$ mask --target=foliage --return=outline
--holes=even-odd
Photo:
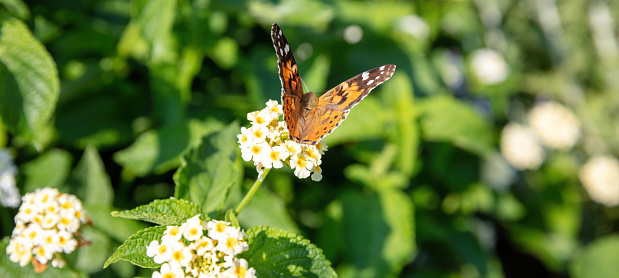
[[[260,276],[335,277],[614,277],[616,268],[609,259],[616,251],[615,227],[619,216],[617,208],[597,203],[582,186],[578,172],[589,158],[596,155],[619,156],[618,94],[619,48],[617,44],[619,4],[609,0],[536,1],[498,0],[447,1],[175,1],[153,0],[119,1],[41,1],[1,0],[0,5],[0,148],[10,148],[18,169],[17,184],[22,194],[47,186],[79,196],[92,222],[81,234],[93,243],[66,257],[71,269],[48,268],[44,277],[122,277],[149,276],[156,265],[145,253],[147,243],[161,236],[164,225],[177,224],[199,213],[203,219],[225,219],[245,229],[256,248],[244,255]],[[341,126],[324,140],[330,151],[323,157],[321,182],[297,179],[289,169],[272,169],[259,190],[241,211],[235,210],[257,178],[255,167],[241,160],[236,136],[247,123],[246,114],[263,108],[268,99],[280,100],[281,87],[269,32],[272,22],[278,23],[287,36],[304,82],[313,92],[323,92],[356,74],[384,64],[396,64],[396,73],[354,108]],[[563,104],[580,119],[580,140],[572,148],[559,150],[546,147],[540,168],[519,170],[507,164],[501,143],[503,127],[512,122],[528,125],[527,112],[538,103],[550,100]],[[14,225],[15,209],[0,207],[1,250],[5,250]],[[0,276],[36,277],[31,265],[21,270],[5,256],[0,256]],[[479,66],[480,50],[493,50],[504,61],[484,72]]]

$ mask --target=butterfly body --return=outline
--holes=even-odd
[[[288,128],[290,139],[301,144],[314,145],[337,128],[346,117],[351,109],[363,99],[374,88],[390,78],[395,70],[395,65],[386,65],[369,70],[351,78],[318,97],[312,92],[303,93],[297,66],[288,43],[277,23],[272,25],[271,35],[278,59],[279,76],[282,86],[282,101],[284,113],[284,119]]]

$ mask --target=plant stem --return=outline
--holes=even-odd
[[[258,189],[262,183],[262,181],[261,180],[257,178],[255,182],[236,208],[235,211],[237,215],[240,214],[241,211],[253,196]],[[263,181],[266,177],[270,170],[271,169],[264,169],[262,176]]]

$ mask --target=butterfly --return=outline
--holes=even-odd
[[[391,77],[397,66],[390,64],[372,69],[357,75],[343,82],[325,93],[318,98],[313,92],[304,93],[301,85],[301,81],[296,63],[289,45],[279,26],[274,23],[271,30],[271,36],[278,60],[278,71],[282,87],[282,103],[284,118],[289,131],[290,138],[297,143],[315,145],[323,138],[333,132],[346,117],[351,109],[370,93],[370,91]]]

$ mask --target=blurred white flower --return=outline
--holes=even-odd
[[[570,110],[555,102],[549,101],[537,105],[529,111],[528,117],[529,123],[544,145],[552,148],[561,149],[571,149],[580,137],[580,120]]]
[[[584,187],[592,199],[597,202],[610,207],[619,204],[619,162],[616,158],[608,156],[597,156],[588,160],[579,172],[579,177]]]
[[[10,152],[6,149],[0,148],[0,204],[5,207],[17,208],[21,201],[21,196],[19,190],[16,186],[15,176],[17,173],[17,169],[13,162]]]
[[[484,85],[491,85],[503,82],[508,76],[510,74],[510,70],[502,55],[496,51],[488,48],[480,49],[472,53],[471,64],[472,72],[480,83]]]
[[[288,139],[288,131],[284,121],[278,121],[283,114],[282,106],[276,103],[278,101],[271,100],[266,103],[266,107],[260,111],[248,113],[247,119],[252,122],[252,127],[249,128],[241,127],[241,134],[237,135],[239,145],[240,145],[242,158],[246,161],[253,161],[259,176],[260,181],[265,169],[278,168],[283,167],[284,163],[288,165],[293,169],[296,176],[300,178],[307,178],[313,171],[321,171],[319,167],[315,167],[322,163],[321,158],[327,149],[327,145],[321,141],[314,145],[300,144]],[[312,180],[317,181],[322,180],[322,174],[312,175]],[[302,167],[297,167],[299,162]]]
[[[402,32],[410,35],[419,39],[426,39],[429,35],[430,31],[429,27],[425,21],[420,17],[416,15],[408,15],[401,18],[397,21],[397,29]]]
[[[349,25],[349,26],[345,28],[343,36],[344,36],[345,41],[349,43],[350,44],[355,44],[359,42],[363,37],[363,31],[361,27],[357,25]]]
[[[542,163],[545,157],[545,153],[538,139],[535,134],[530,128],[514,123],[510,123],[504,127],[501,136],[501,151],[503,156],[511,165],[520,170],[529,169],[537,169]]]
[[[27,194],[22,199],[22,204],[15,218],[16,225],[6,251],[11,261],[18,263],[23,267],[34,259],[33,264],[43,265],[41,271],[45,269],[46,264],[51,261],[52,267],[62,267],[66,264],[58,254],[62,252],[69,254],[73,252],[78,244],[76,237],[79,227],[86,222],[81,202],[78,198],[73,195],[60,193],[56,188],[43,188]],[[35,267],[35,271],[40,268]]]
[[[213,220],[206,223],[201,222],[198,215],[186,221],[180,226],[168,226],[160,242],[156,240],[152,241],[147,248],[147,256],[152,257],[156,263],[162,263],[160,270],[154,272],[152,277],[242,277],[255,278],[255,270],[248,267],[247,261],[236,256],[249,248],[245,234],[237,227],[232,227],[226,222]]]

